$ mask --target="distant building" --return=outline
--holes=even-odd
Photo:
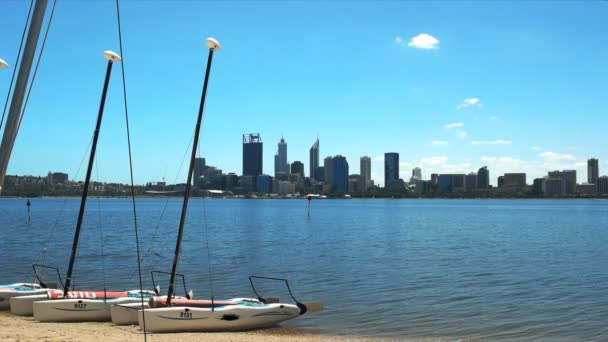
[[[477,180],[477,188],[480,189],[485,189],[489,188],[489,171],[487,167],[488,166],[484,166],[478,170],[477,175],[478,179]]]
[[[349,166],[345,157],[340,155],[333,156],[333,184],[335,192],[348,192],[348,184]]]
[[[399,175],[399,153],[390,152],[392,153],[385,153],[384,160],[385,188],[390,189],[395,189],[398,187]]]
[[[438,174],[434,173],[433,173],[431,175],[431,184],[434,186],[436,186],[438,182]]]
[[[437,192],[451,192],[464,191],[466,182],[466,174],[440,174],[437,179]]]
[[[195,160],[193,172],[193,185],[198,186],[200,185],[202,180],[201,178],[203,177],[206,164],[205,158],[195,158]]]
[[[503,186],[506,186],[516,188],[525,187],[526,185],[526,174],[524,173],[505,173],[504,176],[504,182]]]
[[[603,177],[598,177],[597,186],[597,193],[602,194],[608,194],[608,176],[601,176]]]
[[[280,173],[289,174],[289,166],[287,156],[287,144],[282,136],[277,147],[277,152],[275,155],[274,163],[275,171],[275,177]]]
[[[320,166],[316,168],[315,169],[314,174],[314,178],[316,181],[323,182],[325,181],[325,170],[324,166]]]
[[[577,193],[578,193],[582,195],[592,195],[596,194],[596,184],[591,184],[585,183],[587,184],[581,184],[577,185]]]
[[[552,178],[551,176],[545,179],[545,195],[550,196],[561,196],[565,194],[565,183],[563,179],[561,178]]]
[[[363,178],[367,185],[371,180],[371,158],[368,156],[363,156],[361,157],[360,158],[360,174]]]
[[[314,179],[316,180],[320,180],[316,178],[315,171],[319,166],[319,140],[317,137],[317,139],[310,149],[309,154],[309,177]]]
[[[236,187],[238,186],[238,175],[237,175],[234,173],[228,173],[225,178],[225,186],[224,190],[231,190]]]
[[[58,184],[63,183],[68,181],[68,173],[54,172],[51,177],[52,179],[52,184]]]
[[[363,177],[357,174],[353,174],[348,176],[348,191],[349,193],[362,192],[365,190],[364,187],[364,182]]]
[[[465,183],[465,187],[466,191],[475,191],[478,187],[477,183],[478,179],[478,174],[472,172],[467,175],[466,176]]]
[[[504,183],[504,176],[499,176],[497,179],[497,187],[499,188],[503,187]]]
[[[243,192],[244,193],[250,193],[255,191],[256,190],[257,180],[257,176],[245,175],[246,176],[241,176],[239,179],[239,186]]]
[[[587,165],[587,183],[597,185],[597,181],[599,177],[599,168],[598,163],[599,165],[598,159],[592,158],[588,160]]]
[[[262,174],[263,170],[263,144],[259,133],[252,133],[248,134],[243,134],[243,176],[257,176]]]
[[[330,192],[333,190],[334,182],[334,170],[333,157],[329,156],[324,159],[324,177],[325,179],[324,192]]]
[[[417,167],[416,167],[412,169],[412,174],[410,179],[410,183],[416,184],[414,183],[418,180],[422,180],[421,168]]]
[[[564,170],[562,171],[552,171],[548,173],[550,178],[560,178],[564,180],[565,192],[567,194],[572,194],[576,193],[576,170]]]
[[[547,191],[545,190],[546,186],[546,179],[544,178],[535,178],[533,182],[533,189],[534,193],[539,194],[543,194]]]
[[[256,192],[261,193],[270,193],[272,190],[272,177],[268,175],[260,175],[256,177]]]
[[[291,165],[291,174],[295,175],[299,175],[299,177],[305,177],[304,172],[304,165],[302,162],[298,161],[294,161]]]

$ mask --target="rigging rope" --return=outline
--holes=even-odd
[[[15,61],[12,75],[8,90],[6,99],[3,111],[2,117],[0,120],[0,129],[1,131],[4,120],[9,99],[17,69],[21,55],[21,53],[29,20],[32,12],[32,8],[35,0],[31,0],[27,18],[24,27],[19,48],[17,56]]]
[[[30,96],[36,77],[39,65],[42,58],[48,35],[54,15],[56,5],[57,1],[54,0],[51,12],[43,40],[34,71],[31,82],[29,86],[21,114],[19,118],[19,122],[17,127],[17,131],[19,129],[29,101]]]
[[[48,255],[48,248],[50,244],[50,241],[54,241],[53,240],[54,233],[58,225],[64,211],[68,199],[66,196],[63,200],[59,213],[56,218],[51,228],[50,234],[47,235],[47,239],[45,243],[36,260],[35,264],[45,264],[45,259]],[[72,180],[73,183],[78,177],[82,168],[85,159],[90,149],[92,142],[92,137],[85,151],[82,158],[77,170]],[[33,283],[35,280],[35,274],[34,277],[32,281]]]
[[[206,213],[206,206],[205,197],[201,198],[203,217],[203,223],[205,239],[206,245],[207,255],[208,275],[210,288],[210,293],[213,302],[214,296],[214,291],[212,275],[211,258],[208,230],[207,220]],[[200,141],[197,150],[199,154],[199,158],[201,158],[200,153]],[[212,309],[213,311],[213,304]]]
[[[155,242],[158,230],[161,224],[163,216],[166,211],[170,199],[171,198],[167,197],[163,208],[157,224],[153,232],[150,244],[151,246],[144,255],[144,258],[152,254],[152,249],[154,241]],[[179,166],[178,171],[172,184],[176,184],[182,169],[182,168],[190,147],[195,136],[192,136],[185,150],[183,157]],[[171,247],[166,247],[169,248]]]
[[[101,194],[98,194],[97,200],[98,204],[98,228],[100,237],[101,245],[102,272],[103,283],[104,295],[104,302],[106,299],[105,293],[107,288],[106,279],[105,255],[104,250],[104,242],[102,222],[101,207]],[[100,183],[99,178],[98,163],[99,162],[95,161],[96,175],[98,187]]]
[[[129,164],[130,170],[131,192],[134,223],[134,228],[136,243],[137,258],[140,292],[141,304],[143,310],[144,304],[143,289],[143,284],[141,270],[141,263],[137,219],[135,197],[134,182],[130,135],[128,112],[125,73],[125,69],[124,65],[125,61],[124,57],[122,39],[120,13],[119,4],[119,0],[116,0],[116,5],[118,29],[120,54],[122,58],[121,69],[122,73],[123,93],[125,112],[126,129],[128,146]],[[144,339],[144,341],[147,341],[147,335],[145,314],[145,310],[142,311]]]

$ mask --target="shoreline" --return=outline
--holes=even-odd
[[[109,322],[59,323],[42,323],[34,321],[32,317],[13,316],[9,311],[0,311],[0,341],[43,341],[47,342],[64,341],[90,341],[94,340],[107,341],[144,341],[144,335],[137,326],[117,326]],[[175,340],[229,342],[239,341],[258,342],[266,341],[271,342],[290,341],[313,342],[376,342],[405,341],[401,339],[384,339],[361,336],[332,336],[319,329],[287,327],[276,327],[267,329],[243,332],[191,333],[181,333],[147,334],[147,340],[151,342],[167,342]],[[430,340],[412,340],[407,341],[432,341]]]

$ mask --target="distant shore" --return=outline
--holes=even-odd
[[[561,200],[565,199],[576,200],[608,200],[608,195],[584,196],[565,196],[561,197],[553,196],[549,197],[515,196],[466,196],[455,194],[447,196],[423,196],[403,195],[385,196],[381,195],[375,196],[350,196],[352,197],[329,196],[320,200],[333,199],[341,200],[356,199],[419,199],[423,200],[436,199],[476,199],[480,200],[503,199],[555,200]],[[241,199],[264,200],[272,199],[289,200],[306,199],[306,196],[270,197],[261,196],[257,197],[241,196],[193,196],[191,198],[231,199]],[[36,196],[27,196],[18,195],[14,196],[0,196],[0,199],[18,198],[29,199],[80,199],[81,195],[67,196],[50,196],[46,195]],[[146,195],[136,195],[136,199],[163,199],[172,198],[181,199],[182,196]],[[88,198],[130,199],[130,196],[105,196],[89,195]],[[314,199],[316,201],[321,199]]]
[[[0,341],[22,342],[29,341],[43,341],[47,342],[64,341],[117,341],[138,342],[144,340],[144,336],[137,326],[115,326],[109,322],[105,323],[40,323],[35,321],[30,317],[20,317],[12,315],[7,311],[0,311]],[[151,342],[188,341],[241,342],[293,342],[297,341],[306,342],[375,342],[392,341],[388,339],[378,339],[366,337],[353,337],[322,335],[318,330],[312,329],[284,327],[279,327],[255,331],[232,333],[183,333],[161,334],[147,334],[147,340]],[[425,340],[408,340],[411,341],[438,341],[429,339]]]

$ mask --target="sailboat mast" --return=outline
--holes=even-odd
[[[47,0],[37,0],[34,7],[33,13],[28,32],[23,56],[21,61],[8,115],[0,147],[0,195],[6,174],[10,157],[18,131],[25,91],[26,90],[39,36],[47,5]]]
[[[172,266],[167,298],[166,302],[168,306],[171,304],[171,299],[174,293],[174,286],[177,269],[177,267],[186,217],[188,202],[191,188],[191,184],[199,137],[201,122],[202,124],[203,113],[208,83],[214,50],[220,50],[220,45],[215,39],[209,38],[206,41],[207,46],[210,48],[209,52],[203,87],[196,125],[188,174],[184,196],[175,251]]]
[[[102,94],[95,130],[93,135],[93,139],[87,170],[80,206],[74,237],[65,285],[63,291],[63,296],[66,298],[71,284],[73,270],[81,229],[90,180],[95,156],[99,133],[101,125],[107,92],[110,77],[113,63],[121,61],[120,56],[110,51],[105,51],[104,56],[108,61],[104,84]]]

